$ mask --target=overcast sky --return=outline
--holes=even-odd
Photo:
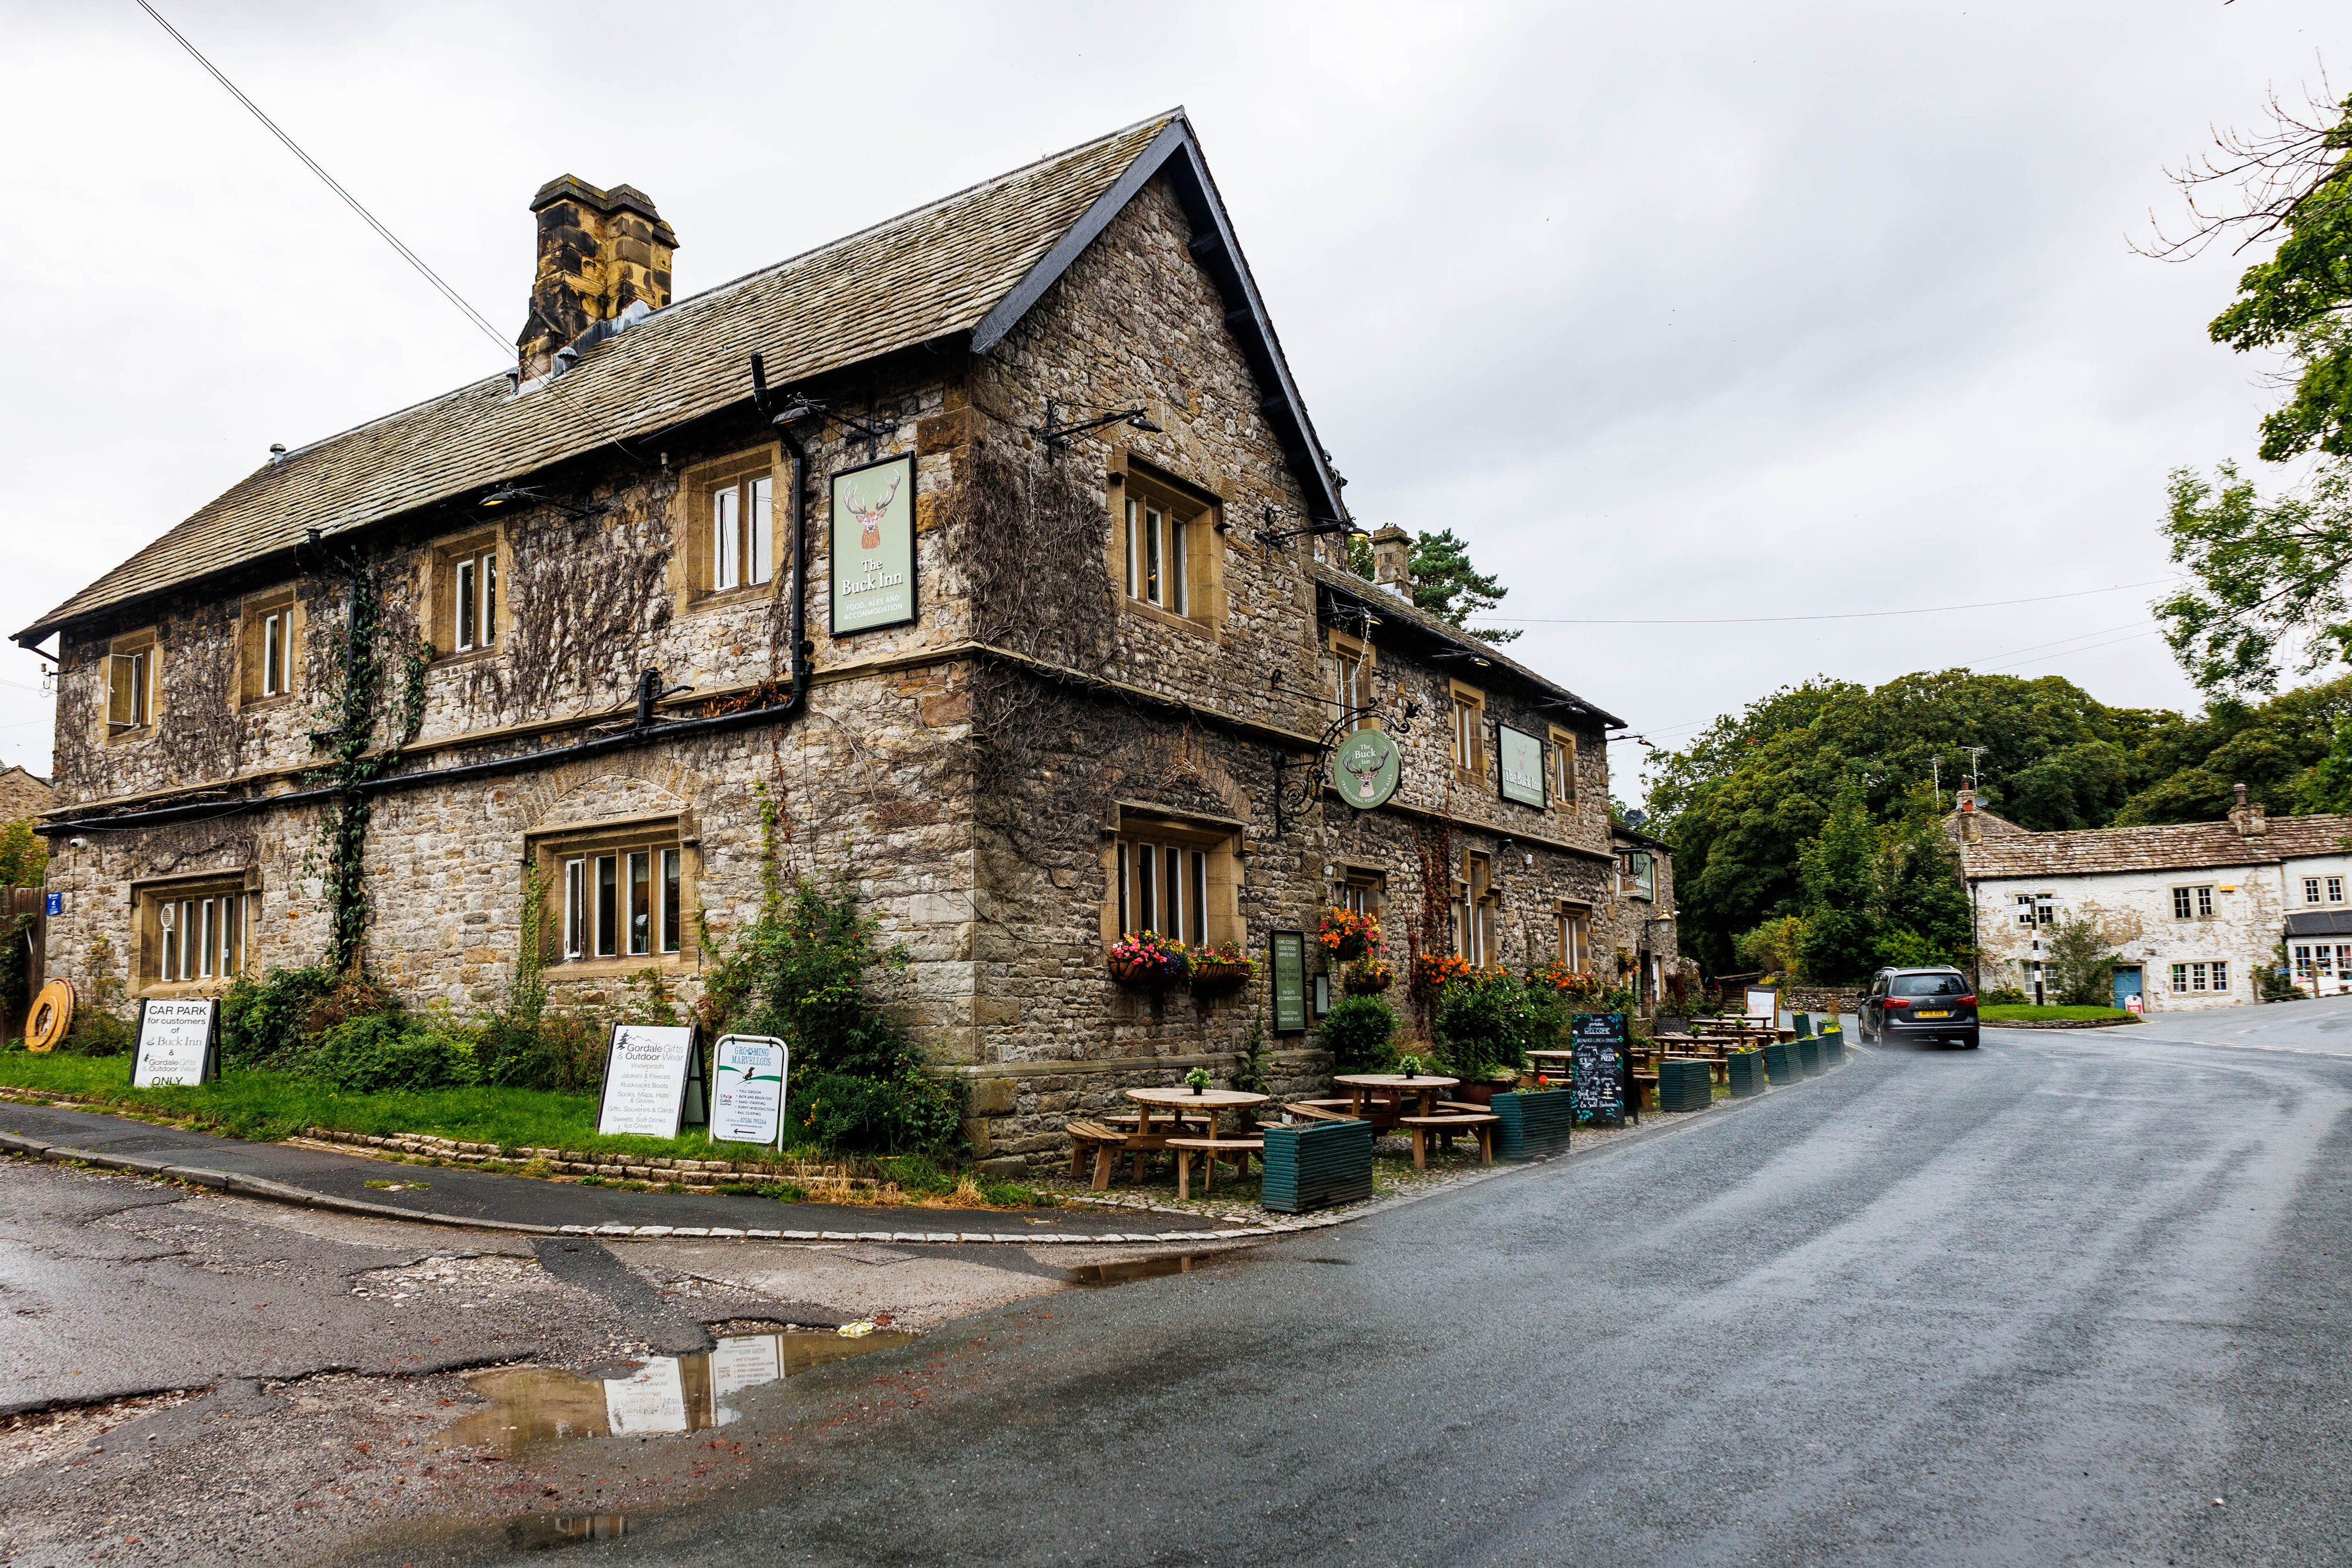
[[[1313,414],[1367,526],[1453,527],[1509,585],[1526,660],[1668,746],[1779,685],[1821,673],[1865,683],[1950,664],[2067,675],[2112,704],[2194,706],[2146,611],[2168,569],[2156,531],[2168,468],[2248,455],[2268,395],[2253,365],[2205,340],[2242,262],[2167,267],[2132,256],[2126,238],[2179,207],[2161,170],[2328,61],[2352,79],[2352,13],[2337,0],[2140,0],[2128,4],[1212,6],[272,4],[157,0],[165,15],[504,332],[520,326],[532,264],[528,197],[558,172],[647,190],[678,232],[681,296],[1179,102],[1189,108]],[[10,319],[0,486],[0,631],[16,631],[288,444],[327,434],[497,370],[499,352],[296,162],[130,0],[0,5],[0,122],[15,198],[0,265]],[[0,653],[0,759],[47,768],[50,719],[35,657]],[[1708,618],[1906,609],[2060,594],[2050,602],[1866,621],[1609,628],[1576,618]],[[1626,798],[1638,747],[1614,749]]]

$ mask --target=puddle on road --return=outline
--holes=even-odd
[[[1193,1271],[1197,1265],[1204,1265],[1212,1260],[1198,1255],[1185,1254],[1072,1267],[1066,1270],[1075,1285],[1085,1287],[1112,1286],[1136,1281]]]
[[[731,1396],[824,1365],[912,1343],[916,1334],[879,1330],[854,1339],[814,1330],[720,1338],[711,1352],[681,1357],[653,1356],[625,1378],[594,1379],[551,1368],[520,1368],[486,1373],[467,1380],[473,1392],[490,1401],[489,1407],[461,1419],[433,1438],[432,1447],[488,1449],[511,1458],[546,1443],[593,1437],[687,1433],[728,1425],[740,1415],[728,1402]],[[599,1516],[570,1516],[575,1521]]]
[[[505,1529],[506,1543],[517,1551],[545,1551],[591,1542],[624,1539],[627,1533],[627,1516],[619,1514],[532,1514],[509,1522]]]

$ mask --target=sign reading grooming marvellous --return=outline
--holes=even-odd
[[[210,999],[148,999],[142,1001],[132,1081],[133,1088],[200,1084],[217,1076],[216,1002]]]
[[[915,461],[910,454],[834,475],[831,493],[830,631],[835,635],[910,622],[917,619],[914,535]]]
[[[1500,767],[1500,792],[1503,799],[1541,809],[1547,805],[1543,743],[1537,737],[1507,726],[1497,726]]]
[[[1399,785],[1402,758],[1395,740],[1384,731],[1367,728],[1349,733],[1332,751],[1329,770],[1330,782],[1348,804],[1360,810],[1371,810],[1391,799]]]
[[[600,1134],[638,1134],[664,1138],[676,1137],[681,1124],[709,1123],[708,1090],[694,1028],[614,1025],[610,1038],[607,1066],[601,1092],[597,1129]]]
[[[713,1082],[714,1112],[709,1134],[713,1140],[780,1145],[789,1055],[787,1045],[774,1037],[723,1035],[716,1045]]]

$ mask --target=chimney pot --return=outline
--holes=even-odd
[[[277,465],[284,461],[288,449],[283,443],[272,443],[268,448],[269,455],[268,460],[271,465]]]
[[[1412,546],[1410,536],[1401,528],[1391,525],[1379,529],[1370,536],[1376,584],[1391,589],[1408,601],[1412,599],[1412,582],[1410,565]]]
[[[2245,784],[2233,784],[2234,803],[2228,814],[2229,821],[2242,837],[2267,836],[2266,809],[2263,804],[2249,801]]]
[[[526,323],[517,340],[521,378],[537,379],[556,369],[556,352],[601,322],[614,320],[637,303],[656,311],[670,303],[672,258],[678,241],[646,194],[625,183],[604,190],[567,174],[543,184],[529,206],[537,220],[537,262]]]

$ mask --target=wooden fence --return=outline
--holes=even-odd
[[[0,960],[22,973],[26,983],[21,993],[28,1004],[45,981],[45,940],[46,936],[45,892],[38,888],[5,889],[7,901],[5,920],[0,920],[0,936],[14,931],[19,916],[32,915],[23,936],[15,939]],[[20,1034],[25,1023],[25,1009],[12,1006],[3,1009],[9,1015],[0,1021],[8,1034]]]

